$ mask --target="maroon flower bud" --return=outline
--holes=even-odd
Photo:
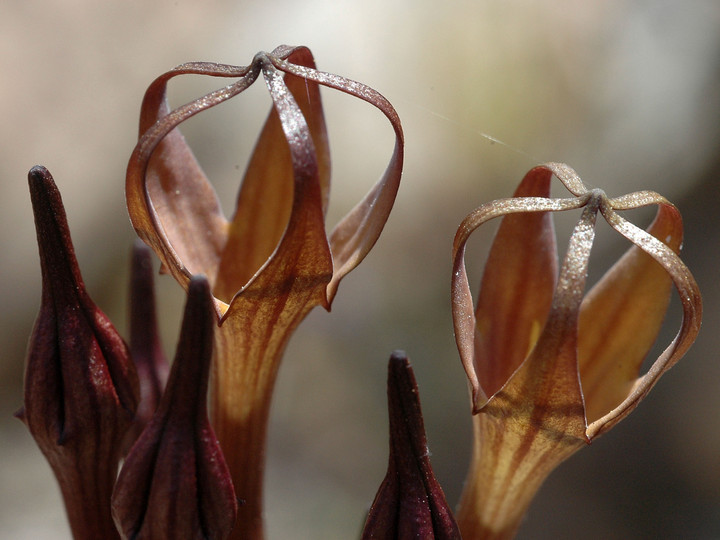
[[[390,358],[388,373],[388,393],[390,440],[390,452],[388,470],[371,508],[363,532],[363,539],[460,539],[458,528],[440,485],[434,475],[430,462],[417,386],[410,364],[403,351],[395,351]]]
[[[123,455],[131,447],[153,415],[161,398],[168,376],[169,364],[161,346],[157,324],[152,261],[152,251],[139,239],[134,242],[132,253],[130,295],[130,351],[137,371],[140,384],[140,402],[131,428],[126,435]]]
[[[34,167],[28,175],[35,220],[42,272],[42,296],[40,309],[30,340],[25,373],[24,406],[18,415],[25,423],[54,471],[61,489],[73,534],[76,539],[117,538],[110,511],[110,499],[120,454],[120,443],[134,415],[138,399],[138,381],[125,344],[108,319],[91,300],[85,289],[75,256],[60,194],[49,172],[44,167]]]
[[[205,277],[195,276],[189,283],[188,297],[179,344],[166,389],[155,414],[127,456],[112,497],[113,515],[123,538],[168,539],[222,539],[228,536],[236,519],[237,503],[228,469],[207,415],[207,387],[212,354],[215,319],[209,285]]]

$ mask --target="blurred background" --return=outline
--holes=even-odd
[[[466,384],[453,339],[449,305],[450,251],[455,229],[464,216],[484,201],[509,195],[526,171],[541,161],[566,161],[588,182],[616,195],[640,189],[658,190],[678,205],[686,219],[685,261],[695,273],[705,298],[705,325],[695,346],[627,420],[562,465],[544,485],[521,529],[520,538],[720,538],[720,373],[718,324],[720,244],[720,4],[714,0],[668,1],[593,0],[585,2],[489,1],[217,1],[97,2],[73,0],[62,2],[5,2],[0,9],[0,119],[0,246],[0,318],[0,537],[13,539],[70,538],[59,494],[50,470],[24,426],[11,415],[20,406],[25,346],[39,303],[41,281],[25,174],[35,164],[47,165],[62,192],[79,261],[91,295],[125,336],[128,253],[134,235],[124,207],[124,169],[136,138],[137,115],[144,90],[157,75],[184,61],[203,60],[246,65],[256,52],[284,43],[309,45],[320,68],[370,84],[393,102],[403,122],[407,145],[404,178],[394,211],[374,251],[342,284],[331,314],[314,310],[292,338],[281,369],[272,414],[268,461],[266,507],[268,538],[355,539],[385,471],[387,458],[386,363],[392,349],[406,349],[418,379],[434,468],[452,506],[458,499],[469,458],[471,425]],[[367,104],[323,90],[333,159],[333,188],[329,227],[354,204],[381,174],[392,151],[393,133],[384,117]],[[260,82],[240,97],[189,122],[184,130],[229,214],[248,156],[271,102]],[[169,276],[157,281],[165,349],[172,358],[184,298]],[[597,276],[628,246],[601,226],[590,277]],[[477,284],[493,228],[489,226],[470,247],[470,277]],[[214,87],[191,78],[170,88],[175,105]],[[657,350],[671,341],[679,319],[676,305]]]

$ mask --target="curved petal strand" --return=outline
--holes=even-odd
[[[615,407],[627,397],[637,377],[643,361],[656,339],[669,304],[671,280],[665,269],[641,249],[633,245],[586,295],[581,308],[578,353],[582,385],[587,411],[588,421],[593,422]],[[663,204],[658,210],[655,220],[648,228],[648,232],[666,244],[677,254],[682,242],[682,223],[679,213],[672,207]]]
[[[699,331],[702,317],[702,302],[700,292],[696,282],[690,271],[672,249],[652,235],[628,222],[608,208],[602,208],[603,215],[611,226],[658,262],[670,276],[679,294],[683,313],[681,327],[672,342],[655,361],[646,374],[636,380],[627,397],[614,409],[589,425],[587,432],[589,437],[593,438],[607,431],[630,413],[652,388],[657,382],[661,375],[673,366],[685,353],[693,343]],[[678,214],[672,219],[679,219],[679,213],[674,206],[666,204],[668,215]]]
[[[609,199],[608,204],[614,211],[619,211],[639,208],[650,205],[670,205],[669,201],[664,197],[656,192],[647,190],[635,192],[618,197]]]
[[[544,167],[552,171],[553,173],[574,196],[579,197],[584,195],[589,191],[574,169],[564,163],[550,162],[541,165]]]
[[[399,117],[389,101],[373,89],[361,83],[329,73],[309,69],[278,59],[273,61],[279,69],[325,86],[333,88],[362,99],[379,109],[390,121],[396,137],[393,153],[389,163],[381,178],[366,195],[336,226],[330,235],[329,240],[333,257],[333,277],[327,288],[327,303],[331,305],[341,279],[361,262],[376,242],[389,216],[398,190],[402,171],[404,151],[404,137]]]
[[[226,240],[227,224],[212,186],[205,176],[181,133],[175,128],[182,122],[202,111],[219,104],[245,90],[256,78],[259,70],[206,63],[193,63],[182,65],[156,79],[147,89],[141,109],[140,137],[128,164],[126,183],[126,196],[129,214],[136,232],[157,253],[166,269],[186,288],[191,275],[203,272],[213,283],[219,258]],[[223,77],[242,77],[236,83],[208,94],[170,112],[166,97],[167,84],[170,79],[181,74],[202,74]]]
[[[539,197],[522,197],[497,200],[480,206],[463,220],[455,236],[453,247],[453,269],[451,285],[452,313],[455,337],[461,360],[469,380],[472,391],[473,411],[477,412],[488,398],[480,384],[474,361],[475,347],[476,317],[464,261],[466,243],[474,230],[491,219],[508,214],[523,212],[536,212],[561,211],[582,207],[587,201],[587,197],[564,199],[550,199]]]
[[[222,252],[214,292],[215,296],[227,302],[239,290],[247,283],[269,258],[277,247],[287,227],[293,203],[294,177],[293,165],[287,141],[276,109],[272,108],[251,156],[240,190],[236,209],[228,231],[227,242]],[[330,158],[328,141],[318,84],[289,73],[284,76],[284,83],[298,107],[290,115],[307,122],[310,143],[314,147],[318,181],[320,186],[323,216],[327,210],[330,185]],[[294,63],[315,69],[315,63],[309,50],[305,47],[277,48],[272,54],[280,53]]]

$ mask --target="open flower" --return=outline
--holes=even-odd
[[[193,274],[208,275],[220,326],[215,335],[215,367],[211,383],[212,420],[230,469],[237,496],[244,500],[233,535],[238,538],[262,538],[262,471],[264,464],[266,430],[271,394],[283,350],[294,328],[316,304],[329,308],[341,279],[361,261],[375,243],[387,219],[399,185],[403,154],[403,136],[399,120],[389,101],[363,84],[316,70],[312,56],[307,48],[280,46],[271,53],[258,53],[249,66],[240,67],[207,63],[186,63],[160,76],[148,88],[141,109],[140,138],[128,164],[126,191],[129,214],[138,235],[156,251],[163,265],[186,289]],[[324,222],[329,198],[330,176],[329,150],[318,85],[334,88],[365,100],[382,111],[392,124],[396,137],[395,151],[382,178],[329,235]],[[262,74],[274,104],[251,157],[238,196],[235,214],[229,221],[223,216],[215,193],[176,127],[189,117],[232,98],[249,87]],[[171,111],[166,100],[166,85],[171,78],[185,73],[239,79],[234,83]]]
[[[564,164],[550,163],[530,170],[512,198],[491,202],[476,209],[460,224],[453,247],[452,307],[457,346],[471,386],[475,436],[471,467],[457,517],[464,538],[511,538],[535,492],[552,469],[585,444],[611,428],[633,410],[663,374],[679,360],[694,341],[700,326],[702,304],[695,280],[677,255],[682,241],[682,223],[679,211],[658,193],[643,191],[611,199],[600,189],[587,189],[573,170]],[[585,296],[585,282],[598,211],[610,226],[634,244]],[[467,240],[474,230],[489,219],[504,216],[487,261],[477,305],[474,309],[463,259]],[[644,359],[656,339],[667,307],[672,283],[679,293],[684,318],[677,336],[644,375],[638,376]],[[558,273],[554,230],[550,212],[583,208],[583,212],[571,236],[565,259]],[[624,220],[617,212],[649,205],[659,206],[654,222],[645,231]],[[575,197],[564,199],[549,199],[550,183],[553,173]]]
[[[24,408],[17,414],[25,423],[51,466],[60,486],[73,535],[77,539],[118,538],[110,513],[110,499],[121,454],[121,443],[133,419],[139,398],[138,379],[126,345],[109,320],[94,303],[87,293],[78,267],[60,194],[48,170],[38,166],[29,171],[29,182],[38,240],[42,273],[42,296],[40,308],[29,344],[25,373]]]

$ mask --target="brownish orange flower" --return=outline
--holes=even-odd
[[[677,255],[682,241],[682,220],[676,208],[660,195],[646,191],[611,199],[600,189],[588,189],[573,170],[564,164],[549,163],[530,170],[512,198],[483,204],[464,220],[456,234],[453,251],[452,306],[457,345],[471,386],[475,436],[471,467],[457,517],[465,539],[512,537],[527,506],[546,476],[564,459],[627,416],[647,394],[661,376],[683,356],[696,337],[701,321],[701,298],[693,276]],[[598,211],[611,227],[635,244],[586,295],[585,282]],[[476,309],[473,305],[464,263],[466,241],[474,230],[489,219],[504,216],[486,264]],[[668,306],[670,287],[674,284],[679,294],[684,317],[676,337],[644,375],[638,375],[644,359],[655,340]],[[551,212],[583,208],[559,273]],[[649,205],[659,206],[654,222],[644,231],[622,218],[617,212]],[[550,183],[553,173],[575,197],[564,199],[549,199]]]
[[[238,538],[262,538],[262,484],[267,420],[271,394],[283,350],[292,331],[316,304],[329,308],[341,279],[361,261],[375,243],[387,219],[399,185],[403,155],[403,136],[399,120],[391,104],[373,89],[357,82],[316,70],[312,56],[307,48],[280,46],[271,53],[258,53],[248,67],[202,63],[183,64],[158,78],[148,87],[141,110],[140,138],[128,165],[126,193],[130,217],[138,235],[154,249],[165,268],[186,288],[193,274],[207,274],[212,288],[219,327],[216,333],[215,364],[211,386],[213,423],[233,477],[236,494],[247,503],[240,508],[238,524],[233,534]],[[390,121],[396,136],[395,151],[382,178],[329,235],[324,223],[329,195],[331,162],[318,85],[328,86],[365,100],[382,111]],[[214,191],[176,127],[187,118],[240,94],[262,75],[274,104],[249,162],[237,200],[235,215],[229,221],[223,216]],[[171,78],[185,73],[237,79],[236,82],[171,111],[166,101],[166,85]]]

